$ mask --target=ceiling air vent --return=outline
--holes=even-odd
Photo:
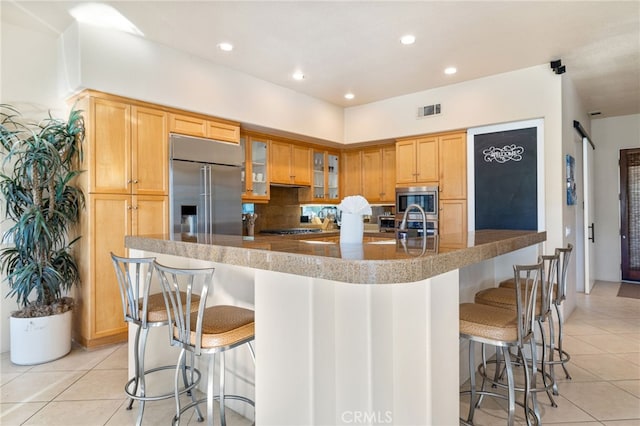
[[[441,113],[441,104],[436,104],[419,107],[418,112],[417,117],[420,118],[435,115],[437,115]]]

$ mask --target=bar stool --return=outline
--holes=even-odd
[[[535,303],[539,282],[543,272],[542,262],[532,265],[514,265],[516,311],[475,303],[464,303],[459,306],[459,321],[460,337],[469,340],[469,358],[470,390],[461,392],[461,394],[470,394],[469,414],[466,422],[472,424],[475,408],[479,408],[484,395],[508,400],[508,425],[514,425],[515,404],[522,406],[527,424],[531,425],[531,416],[535,416],[536,424],[540,424],[540,420],[535,393],[530,392],[530,388],[535,388],[535,376],[526,362],[520,363],[524,371],[525,381],[523,403],[515,402],[515,384],[511,359],[510,348],[516,348],[518,356],[524,359],[524,347],[529,344],[532,355],[532,364],[535,368],[536,360],[535,342],[533,338],[533,331],[535,320]],[[493,380],[488,377],[485,350],[487,344],[494,346],[497,354],[501,353],[504,360],[507,383],[498,380],[498,374]],[[475,342],[482,343],[483,362],[478,366],[478,372],[482,377],[482,385],[480,390],[476,390],[475,363]],[[507,389],[507,396],[484,389],[487,380],[491,381],[495,386]],[[534,409],[529,408],[530,400]]]
[[[570,354],[563,349],[563,335],[564,337],[563,327],[564,321],[560,307],[566,298],[567,276],[568,268],[571,256],[573,245],[569,243],[566,248],[556,248],[555,254],[559,255],[558,269],[559,273],[559,278],[552,282],[553,291],[551,301],[555,309],[558,320],[558,333],[557,342],[552,349],[559,354],[559,359],[551,359],[546,362],[550,367],[550,372],[554,380],[553,389],[554,396],[559,394],[555,377],[555,372],[554,367],[559,364],[562,365],[566,379],[572,379],[567,369],[566,365],[570,360]],[[500,287],[514,288],[513,280],[509,279],[501,282]]]
[[[543,274],[540,278],[539,288],[535,301],[535,320],[541,335],[541,344],[542,354],[540,358],[541,367],[539,371],[542,377],[543,386],[539,388],[534,387],[529,390],[535,393],[545,391],[553,407],[558,407],[552,395],[556,385],[555,376],[549,362],[553,360],[554,348],[554,330],[551,306],[552,292],[553,288],[552,283],[557,282],[559,275],[558,263],[559,254],[540,256],[543,266]],[[517,301],[513,290],[516,281],[512,279],[503,286],[483,290],[475,294],[475,303],[493,306],[514,311],[516,310]],[[549,333],[548,340],[545,334],[544,322],[548,325]],[[533,371],[537,372],[537,365],[532,365]],[[520,359],[519,362],[530,362],[525,359]]]
[[[173,268],[154,262],[154,266],[159,273],[166,305],[166,309],[171,324],[170,335],[171,344],[181,348],[176,368],[175,387],[176,414],[173,419],[173,424],[178,425],[182,413],[206,400],[208,425],[213,425],[213,399],[219,400],[221,426],[226,425],[225,406],[225,399],[239,400],[255,406],[252,400],[243,396],[225,394],[225,352],[244,344],[248,346],[255,365],[255,354],[251,343],[254,339],[254,311],[234,306],[220,305],[206,307],[206,300],[213,280],[214,268],[190,269]],[[209,377],[206,398],[192,402],[181,408],[178,387],[180,367],[183,363],[187,351],[194,355],[209,354]],[[185,312],[178,301],[180,292],[186,293],[187,305],[196,296],[194,291],[200,291],[200,299],[198,311],[193,313]],[[213,396],[213,384],[215,354],[220,354],[219,395]]]
[[[150,327],[156,327],[165,326],[169,323],[162,293],[150,294],[153,271],[154,258],[131,258],[121,257],[111,253],[112,260],[116,274],[121,296],[122,305],[124,316],[124,321],[137,325],[137,329],[133,346],[134,354],[134,376],[125,385],[125,391],[130,400],[127,409],[131,411],[134,400],[140,401],[136,425],[141,425],[146,401],[155,401],[174,397],[175,391],[159,395],[147,395],[147,390],[145,384],[145,376],[156,371],[174,369],[175,365],[162,366],[146,370],[144,368],[146,343]],[[184,387],[180,388],[180,393],[188,392],[200,381],[200,373],[195,370],[191,371],[191,381],[187,377],[185,368],[183,365],[183,373]],[[193,298],[190,311],[196,311],[200,300]],[[186,300],[183,295],[182,300]]]

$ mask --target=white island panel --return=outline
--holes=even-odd
[[[458,271],[454,270],[419,282],[395,284],[361,285],[318,279],[271,271],[256,270],[255,280],[257,360],[257,365],[267,367],[256,370],[256,424],[273,425],[331,424],[376,423],[401,424],[434,424],[455,423],[458,416]]]

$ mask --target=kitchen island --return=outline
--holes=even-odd
[[[339,245],[337,235],[306,235],[296,238],[269,237],[191,236],[185,241],[156,236],[126,237],[126,246],[133,250],[131,255],[154,255],[163,263],[185,267],[216,266],[213,303],[231,303],[255,308],[257,355],[255,377],[256,423],[261,425],[354,424],[457,424],[459,379],[458,304],[464,299],[462,285],[474,289],[479,285],[493,285],[497,279],[510,275],[511,265],[524,259],[533,263],[546,237],[545,231],[477,231],[468,235],[410,239],[405,242],[379,236],[366,236],[362,245]],[[240,362],[233,369],[235,391],[253,395],[251,368]]]

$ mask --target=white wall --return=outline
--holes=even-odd
[[[65,64],[64,80],[68,86],[65,91],[69,94],[83,88],[89,88],[160,104],[208,114],[223,118],[335,142],[342,142],[343,132],[343,108],[204,60],[159,44],[152,43],[140,37],[75,23],[61,37],[63,55],[61,62]]]
[[[582,181],[582,139],[572,125],[574,120],[579,121],[588,134],[590,130],[590,122],[589,117],[577,93],[574,85],[570,78],[570,74],[562,74],[562,143],[559,151],[556,155],[554,161],[558,162],[561,170],[561,177],[553,184],[558,186],[561,193],[560,200],[562,212],[563,234],[562,243],[556,246],[549,246],[547,251],[551,254],[555,247],[566,246],[569,242],[574,246],[567,278],[567,299],[563,306],[566,319],[575,307],[575,292],[584,292],[585,287],[584,280],[584,235],[583,204],[584,198],[582,192],[584,185]],[[578,189],[576,203],[572,205],[567,205],[566,190],[566,157],[567,153],[576,159],[575,176]]]
[[[640,148],[640,114],[591,120],[591,137],[597,147],[594,153],[595,181],[595,191],[596,241],[595,245],[596,275],[596,280],[615,281],[621,280],[621,273],[620,268],[621,258],[620,254],[621,248],[619,231],[620,227],[620,203],[618,199],[619,189],[619,171],[618,162],[620,149]]]
[[[66,113],[66,107],[57,90],[57,44],[55,38],[41,33],[29,31],[2,21],[0,41],[1,60],[0,69],[0,103],[8,103],[14,105],[23,113],[25,118],[36,122],[46,117],[49,110],[57,117],[64,117]],[[14,298],[6,298],[9,288],[4,280],[5,276],[0,274],[0,352],[8,351],[9,347],[9,316],[11,312],[19,308]],[[0,233],[3,234],[11,224],[4,219],[4,200],[0,199]]]

